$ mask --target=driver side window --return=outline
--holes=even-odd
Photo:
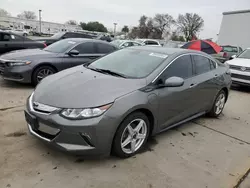
[[[80,51],[79,52],[79,54],[90,54],[97,53],[94,46],[94,43],[90,42],[84,42],[86,43],[82,43],[75,47],[74,50]]]
[[[174,76],[179,77],[185,79],[189,78],[193,76],[193,69],[191,57],[190,55],[185,55],[178,58],[171,63],[162,74],[161,77],[160,77],[163,82],[167,79]]]

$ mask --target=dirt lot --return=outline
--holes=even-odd
[[[224,188],[233,187],[250,188],[250,178],[246,178],[242,183],[240,179],[245,175],[250,167],[250,139],[249,135],[250,131],[250,90],[232,90],[223,114],[220,118],[214,119],[203,117],[161,134],[150,140],[145,151],[132,158],[123,160],[113,157],[98,159],[86,159],[72,156],[52,150],[28,134],[23,112],[25,101],[27,97],[33,89],[31,86],[12,83],[4,81],[0,78],[0,146],[1,150],[0,157],[0,187],[23,188],[43,188],[47,187],[60,188],[66,188],[70,187],[79,188],[87,187],[96,188],[106,188],[133,187],[152,188],[156,187],[163,188]]]

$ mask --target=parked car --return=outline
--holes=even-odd
[[[250,48],[249,48],[245,50],[240,54],[233,59],[226,62],[225,64],[229,65],[231,73],[231,75],[233,83],[240,85],[243,85],[250,86]]]
[[[45,43],[48,46],[60,40],[70,38],[86,38],[90,39],[94,38],[90,35],[84,33],[78,32],[60,32],[56,34],[55,34],[52,36],[48,38],[45,38],[45,37],[37,39],[37,41],[41,41]]]
[[[111,43],[121,49],[124,48],[134,46],[141,46],[144,44],[135,41],[129,40],[115,40],[111,42]]]
[[[97,39],[105,41],[110,42],[112,41],[112,38],[108,35],[100,35],[95,38]]]
[[[224,46],[220,46],[222,47],[222,51],[217,54],[213,54],[214,58],[215,58],[221,62],[223,63],[228,60],[233,58],[232,57],[232,56],[237,55],[243,51],[241,47],[235,46],[226,45]]]
[[[19,29],[14,29],[16,30],[11,30],[12,33],[17,34],[22,36],[27,37],[29,33],[27,31]]]
[[[41,80],[47,76],[68,68],[87,63],[114,51],[118,48],[106,42],[90,39],[76,39],[67,39],[59,41],[43,49],[22,50],[5,54],[0,57],[0,75],[2,75],[4,79],[16,81],[24,83],[33,83],[34,85],[38,84]]]
[[[14,50],[27,49],[39,48],[43,48],[47,46],[44,43],[35,41],[32,40],[22,36],[9,32],[4,31],[0,31],[0,54],[6,53]]]
[[[145,45],[150,46],[161,46],[161,43],[160,45],[159,41],[151,39],[136,39],[136,41]]]
[[[149,137],[207,113],[215,118],[220,115],[227,100],[231,81],[228,66],[218,62],[210,56],[202,52],[180,49],[138,46],[119,50],[97,60],[90,65],[78,66],[56,74],[44,79],[36,88],[27,101],[27,108],[25,115],[30,133],[41,140],[60,149],[78,154],[86,154],[105,155],[111,152],[120,157],[129,157],[135,154],[143,148]]]

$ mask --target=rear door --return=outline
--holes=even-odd
[[[217,86],[218,81],[216,80],[220,79],[221,74],[219,76],[216,69],[217,65],[217,64],[210,59],[204,56],[200,55],[191,55],[193,61],[195,73],[194,82],[195,85],[194,88],[195,89],[196,107],[199,111],[206,111],[213,103],[214,98],[216,95],[218,91],[218,84]]]
[[[162,130],[163,129],[184,119],[197,113],[197,109],[194,107],[196,103],[195,88],[193,87],[195,82],[194,77],[193,65],[191,59],[191,57],[188,53],[187,55],[183,55],[179,57],[169,65],[165,71],[160,75],[158,82],[164,82],[168,78],[175,76],[180,77],[184,79],[184,85],[179,87],[165,87],[157,89],[159,98],[159,109],[158,114],[159,116],[158,120]]]
[[[101,57],[107,54],[111,53],[116,50],[116,48],[108,43],[106,43],[96,42],[97,52],[98,57]]]
[[[99,57],[99,56],[97,53],[97,49],[95,43],[91,42],[85,42],[80,44],[79,44],[72,49],[72,50],[76,50],[79,51],[79,55],[71,55],[65,54],[63,60],[63,65],[64,69],[87,63]]]

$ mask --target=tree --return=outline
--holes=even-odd
[[[103,32],[107,32],[107,28],[101,23],[100,23],[97,21],[93,22],[88,22],[87,24],[83,22],[80,22],[80,26],[81,26],[83,30],[94,31]]]
[[[194,13],[187,13],[184,15],[179,15],[177,21],[177,26],[179,30],[183,33],[186,41],[190,41],[197,33],[201,31],[201,30],[204,25],[204,21],[198,14]]]
[[[171,40],[176,41],[186,42],[185,41],[185,40],[183,36],[176,35],[178,34],[175,32],[173,32],[171,38]]]
[[[134,39],[137,37],[138,37],[139,30],[138,27],[133,27],[128,35],[129,38]]]
[[[22,13],[17,15],[17,17],[21,18],[26,19],[34,20],[38,18],[37,17],[35,13],[36,12],[30,11],[23,11]]]
[[[69,20],[64,24],[73,25],[78,25],[77,21],[73,20]]]
[[[161,36],[160,38],[161,38],[164,32],[170,33],[169,32],[169,31],[171,27],[175,22],[175,21],[171,15],[167,14],[156,14],[154,18],[153,19],[153,24],[155,29],[157,29],[157,30]]]
[[[0,16],[2,17],[11,16],[10,13],[5,10],[0,8]]]
[[[127,33],[129,32],[129,30],[128,26],[125,25],[122,29],[122,32]]]

